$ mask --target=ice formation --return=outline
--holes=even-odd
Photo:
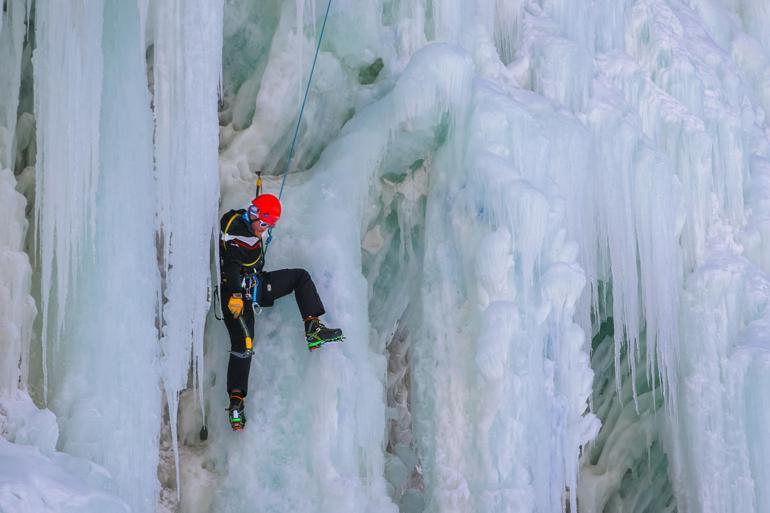
[[[217,236],[217,204],[219,193],[217,174],[217,92],[221,70],[222,2],[202,0],[195,2],[159,2],[152,5],[153,23],[154,70],[153,110],[155,118],[155,168],[158,192],[157,206],[158,220],[156,245],[161,276],[161,285],[158,313],[161,349],[161,373],[171,424],[177,426],[178,395],[187,385],[191,356],[199,377],[203,362],[203,341],[205,320],[210,304],[211,281],[209,271],[211,239]],[[139,169],[152,170],[152,164]],[[175,429],[170,431],[176,443]]]
[[[565,0],[333,0],[294,158],[286,161],[327,0],[216,1],[120,0],[41,2],[4,0],[0,20],[0,346],[0,511],[108,511],[509,512],[770,513],[770,415],[767,410],[770,363],[770,132],[765,115],[770,111],[770,10],[763,0],[597,0],[588,3]],[[326,307],[328,324],[343,327],[348,340],[308,355],[296,306],[290,298],[259,314],[245,432],[232,434],[223,416],[228,339],[212,297],[218,214],[248,204],[257,170],[265,173],[265,191],[277,193],[287,164],[284,213],[269,250],[267,268],[304,267],[311,272]]]

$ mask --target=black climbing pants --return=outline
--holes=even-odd
[[[303,319],[312,316],[319,316],[325,313],[324,308],[315,286],[308,272],[303,269],[284,269],[262,273],[259,304],[263,307],[268,307],[273,305],[274,300],[294,292],[298,307]],[[230,353],[227,377],[227,386],[228,394],[235,389],[240,390],[245,397],[247,393],[251,356],[242,356]],[[227,307],[228,297],[221,298],[224,321],[229,333],[232,352],[241,354],[246,351],[244,330],[239,320],[233,317]],[[244,298],[244,310],[242,316],[251,338],[254,339],[254,314],[249,301]]]

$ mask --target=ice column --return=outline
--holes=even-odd
[[[15,145],[14,141],[21,74],[21,59],[27,12],[27,0],[9,0],[3,7],[8,10],[6,16],[0,16],[0,89],[3,93],[0,99],[0,168],[5,167],[13,169]]]
[[[43,334],[44,388],[47,395],[47,353],[49,337],[58,342],[63,330],[68,301],[74,292],[70,289],[77,283],[73,278],[95,222],[94,207],[99,167],[99,126],[101,101],[102,53],[101,46],[103,5],[101,1],[84,4],[72,1],[40,4],[36,11],[36,50],[34,55],[35,95],[35,110],[37,114],[37,154],[36,209],[38,250],[40,255]]]
[[[762,477],[767,476],[766,447],[756,434],[766,430],[767,417],[748,405],[766,400],[759,377],[766,364],[764,337],[757,337],[765,324],[766,278],[743,257],[752,257],[764,265],[766,240],[764,195],[766,190],[764,115],[753,102],[762,102],[761,72],[753,67],[768,61],[756,42],[745,34],[736,18],[715,3],[701,2],[685,5],[671,2],[641,1],[627,6],[625,55],[604,54],[598,61],[597,98],[588,120],[599,137],[599,160],[603,183],[618,191],[630,191],[631,209],[613,203],[608,219],[632,218],[639,263],[638,278],[617,274],[613,266],[613,301],[617,291],[627,298],[640,297],[642,310],[637,330],[629,329],[627,337],[646,336],[648,376],[657,378],[656,369],[667,388],[663,435],[679,511],[765,511],[768,497],[760,495]],[[627,258],[630,247],[610,241],[610,251]],[[628,320],[630,311],[616,308],[629,303],[625,298],[613,311],[616,323],[620,313]],[[757,92],[749,90],[746,78],[760,82]],[[745,2],[744,16],[757,3]],[[614,117],[631,106],[623,121]],[[723,479],[730,479],[733,487],[720,486]],[[622,232],[608,224],[615,237]],[[606,201],[616,201],[605,192]],[[622,148],[636,139],[633,147]]]
[[[152,155],[152,123],[137,5],[117,0],[102,2],[54,2],[37,5],[37,48],[34,58],[39,150],[36,203],[44,317],[44,336],[53,335],[57,343],[48,351],[49,405],[57,416],[60,428],[59,450],[102,464],[113,477],[110,487],[137,512],[153,512],[157,501],[158,434],[160,402],[159,374],[157,367],[157,333],[154,323],[159,286],[154,241],[155,188]]]
[[[16,180],[12,172],[14,157],[13,150],[21,71],[21,56],[26,14],[26,2],[22,0],[12,0],[6,4],[7,15],[0,17],[0,90],[3,94],[0,98],[0,219],[4,220],[0,227],[0,332],[2,336],[4,357],[0,369],[0,392],[14,391],[21,383],[23,388],[26,384],[29,344],[36,308],[29,294],[31,283],[31,269],[28,258],[24,250],[24,244],[27,222],[25,215],[26,200],[15,190]]]
[[[427,209],[425,269],[422,291],[422,339],[414,345],[414,416],[429,494],[428,511],[507,511],[512,503],[521,511],[561,511],[564,488],[576,489],[579,447],[594,436],[599,426],[594,415],[584,415],[592,378],[584,335],[574,320],[576,305],[585,285],[584,273],[577,263],[578,246],[567,239],[564,200],[549,184],[548,174],[564,173],[559,160],[536,159],[538,155],[564,155],[574,139],[587,140],[584,129],[541,99],[529,93],[507,93],[489,83],[476,82],[466,123],[461,116],[434,161]],[[572,162],[572,172],[580,172],[579,160]],[[519,131],[526,124],[530,132]]]
[[[221,67],[223,5],[221,1],[180,2],[169,0],[155,3],[154,73],[155,155],[158,190],[158,241],[162,280],[162,294],[160,311],[162,360],[162,375],[171,417],[171,426],[176,426],[178,393],[187,386],[191,353],[199,375],[203,361],[203,335],[205,318],[209,308],[210,266],[210,252],[213,229],[218,231],[217,218],[219,193],[218,174],[218,133],[217,96]],[[176,442],[176,429],[172,427],[172,435]]]
[[[711,511],[720,513],[763,512],[770,508],[770,498],[764,485],[770,472],[767,426],[770,420],[763,405],[770,400],[766,378],[770,364],[770,343],[767,336],[770,316],[767,306],[767,291],[770,286],[766,276],[735,252],[738,246],[720,243],[706,263],[688,279],[684,294],[679,406],[673,428],[675,463],[674,469],[678,506],[681,511]],[[723,231],[718,237],[729,242],[729,234]]]

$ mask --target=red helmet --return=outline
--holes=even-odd
[[[275,196],[271,194],[262,194],[251,201],[251,205],[256,209],[258,218],[272,226],[276,224],[281,215],[281,207],[280,200]],[[253,213],[251,208],[249,213]]]

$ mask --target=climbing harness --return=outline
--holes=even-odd
[[[241,287],[242,291],[244,291],[244,297],[252,302],[251,303],[252,309],[255,315],[259,315],[261,312],[261,307],[259,303],[261,293],[262,273],[258,272],[254,272],[242,278]]]

